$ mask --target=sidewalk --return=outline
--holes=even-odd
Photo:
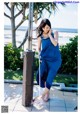
[[[43,107],[40,109],[39,110],[36,106],[26,107],[22,106],[22,84],[14,84],[4,83],[4,104],[9,106],[9,112],[75,112],[77,111],[73,109],[78,105],[78,101],[77,97],[78,97],[76,92],[71,92],[61,91],[57,89],[53,86],[52,87],[50,91],[50,100],[48,102],[44,103]],[[33,97],[37,96],[38,90],[39,92],[39,87],[38,85],[34,85],[34,92]]]

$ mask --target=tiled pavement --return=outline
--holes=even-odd
[[[8,105],[9,107],[9,112],[16,112],[14,111],[19,112],[74,112],[78,110],[74,110],[74,106],[75,108],[78,104],[78,100],[77,97],[78,97],[76,92],[70,92],[60,91],[53,86],[52,87],[50,91],[50,100],[48,102],[44,103],[41,109],[39,109],[35,106],[28,107],[24,107],[22,104],[22,84],[13,84],[5,83],[4,86],[4,101],[5,105]],[[33,95],[34,97],[38,95],[39,87],[38,85],[34,85],[34,90],[33,94],[34,93]]]

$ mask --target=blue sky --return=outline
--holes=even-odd
[[[78,3],[66,3],[66,6],[64,7],[59,4],[58,5],[59,11],[58,9],[54,15],[54,11],[50,17],[49,17],[48,13],[45,11],[43,12],[42,19],[45,18],[49,18],[49,19],[51,22],[52,27],[55,28],[78,28]],[[9,19],[5,17],[4,20],[4,25],[10,25],[10,20]],[[23,26],[27,26],[28,25],[28,21],[26,21],[21,25]],[[41,20],[41,18],[36,25],[34,22],[33,26],[38,26]],[[21,17],[22,16],[18,17],[16,20],[16,23],[18,23]],[[6,8],[3,9],[7,11],[5,12],[8,12],[9,13]]]

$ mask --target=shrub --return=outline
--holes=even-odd
[[[13,48],[11,43],[10,43],[4,47],[4,67],[5,69],[9,69],[16,70],[17,68],[21,68],[22,70],[23,66],[23,60],[20,59],[20,51],[22,51],[22,49],[17,48]]]
[[[39,66],[39,59],[35,57],[34,60],[34,71],[37,71]]]
[[[59,73],[70,74],[77,74],[77,56],[78,58],[77,49],[78,46],[77,45],[78,40],[78,36],[74,36],[76,37],[70,39],[70,43],[67,43],[67,44],[60,47],[62,58],[62,65],[60,69],[59,68]]]
[[[11,43],[10,43],[4,47],[4,68],[6,69],[17,70],[17,68],[23,69],[23,59],[20,59],[20,52],[24,50],[17,48],[13,48]],[[35,57],[34,60],[34,70],[36,71],[38,68],[39,62],[38,58]],[[36,54],[38,54],[37,51]]]

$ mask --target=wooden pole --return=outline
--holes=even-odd
[[[22,105],[25,106],[31,106],[31,102],[33,97],[33,81],[34,77],[33,66],[34,56],[34,52],[30,51],[26,52],[24,52],[24,59],[23,72],[23,86],[22,99]]]
[[[34,52],[32,50],[32,34],[33,20],[33,4],[31,1],[29,4],[29,22],[28,37],[28,49],[25,53],[24,51],[24,56],[23,71],[23,86],[22,101],[22,105],[25,106],[31,106],[31,102],[33,97],[33,78],[34,80],[33,74],[34,76],[33,68],[34,54]]]

